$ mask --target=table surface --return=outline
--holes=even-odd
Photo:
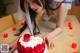
[[[73,53],[73,52],[79,52],[80,53],[80,50],[79,50],[80,48],[79,47],[80,47],[80,41],[79,40],[80,39],[80,36],[79,35],[80,35],[80,25],[77,19],[76,19],[76,17],[72,15],[69,15],[68,18],[66,19],[64,27],[63,27],[63,32],[60,34],[58,36],[54,37],[54,41],[53,42],[54,42],[54,47],[52,49],[49,49],[47,53]],[[14,34],[16,32],[12,31],[12,29],[11,29],[12,27],[11,28],[1,33],[0,33],[0,44],[6,44],[6,43],[12,45],[16,42],[16,39],[18,38],[18,36],[14,36]],[[51,28],[51,25],[48,23],[47,24],[43,23],[39,26],[41,33],[39,36],[43,37],[43,35],[44,35],[50,32],[53,30],[53,27]],[[68,22],[71,22],[72,23],[72,26],[73,27],[71,31],[68,27]],[[9,34],[9,37],[8,38],[3,38],[3,35],[4,33],[8,33]],[[71,47],[72,43],[76,43],[77,44],[77,48],[73,48]],[[45,26],[45,25],[47,25]],[[46,27],[46,26],[48,26]],[[48,24],[49,24],[49,25]],[[50,25],[50,26],[49,25]],[[26,32],[27,33],[27,32]],[[22,35],[22,34],[21,34]]]

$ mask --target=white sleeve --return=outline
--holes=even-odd
[[[64,0],[62,0],[55,0],[53,1],[60,2]]]
[[[66,8],[65,6],[65,13],[64,14],[66,19],[68,11],[71,9],[73,0],[65,0],[64,5],[65,3]],[[60,2],[64,0],[55,0],[56,2]]]
[[[66,2],[64,2],[66,5],[66,9],[69,9],[67,10],[71,9],[73,0],[66,0],[64,1]],[[54,0],[54,1],[59,2],[61,2],[65,0],[63,0]]]
[[[73,0],[66,0],[66,7],[69,11],[71,9]]]

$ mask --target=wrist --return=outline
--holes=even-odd
[[[58,36],[62,31],[62,28],[59,27],[57,28],[53,31],[49,34],[51,34],[53,38]]]

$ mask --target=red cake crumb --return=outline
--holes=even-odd
[[[72,52],[75,53],[79,53],[77,52]]]
[[[8,38],[8,33],[4,33],[3,36],[3,38]]]
[[[12,26],[12,31],[16,31],[16,26],[14,26],[13,28]]]
[[[77,48],[77,44],[76,43],[72,43],[72,48],[76,49]]]
[[[71,22],[68,22],[68,27],[71,31],[72,30],[72,26]]]

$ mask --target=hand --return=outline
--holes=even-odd
[[[15,46],[12,47],[8,53],[14,53],[14,52],[17,48],[16,44]]]
[[[47,43],[49,48],[53,48],[54,46],[53,39],[52,35],[53,37],[53,34],[49,34],[45,36],[44,35],[44,39]]]
[[[49,49],[50,47],[51,49],[54,45],[53,42],[53,38],[57,37],[62,31],[62,28],[58,27],[60,28],[57,28],[53,31],[44,36],[44,40],[48,42]]]

